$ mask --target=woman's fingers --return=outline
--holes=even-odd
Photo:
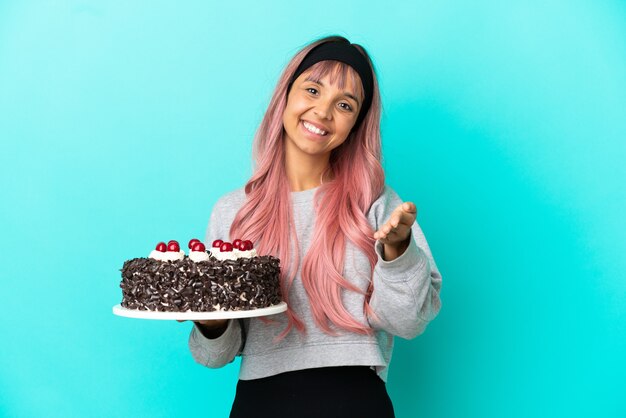
[[[401,241],[407,238],[411,227],[415,221],[417,210],[416,206],[411,202],[404,202],[393,211],[388,221],[374,233],[374,239],[390,242],[395,241]]]
[[[417,214],[417,209],[414,203],[410,202],[406,202],[401,205],[404,212],[409,213],[411,213],[415,215]]]

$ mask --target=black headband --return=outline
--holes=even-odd
[[[372,71],[366,57],[352,44],[346,40],[344,41],[333,41],[322,43],[311,50],[305,57],[296,70],[291,79],[288,89],[289,91],[294,81],[305,71],[310,67],[318,62],[326,60],[336,60],[350,65],[360,76],[364,91],[364,99],[356,121],[353,130],[357,128],[360,123],[364,118],[372,102],[373,90],[373,80]]]

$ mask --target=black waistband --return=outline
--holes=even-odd
[[[232,418],[247,417],[308,417],[342,417],[385,418],[394,416],[393,407],[386,390],[386,385],[369,366],[339,366],[307,369],[287,372],[259,379],[247,380],[239,380],[231,414]]]
[[[370,379],[374,378],[380,380],[375,371],[369,366],[337,366],[335,367],[323,367],[298,370],[286,372],[264,378],[249,380],[239,380],[245,384],[261,384],[265,385],[269,383],[280,383],[301,382],[307,384],[318,380],[327,384],[331,378],[333,380],[348,381],[351,379]]]

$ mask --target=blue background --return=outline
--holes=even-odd
[[[412,341],[398,340],[387,384],[399,417],[626,417],[626,252],[624,215],[626,207],[626,4],[618,1],[410,1],[401,2],[319,1],[314,3],[235,1],[4,1],[0,3],[0,255],[0,303],[5,313],[0,321],[0,415],[10,417],[152,417],[227,416],[237,379],[238,361],[218,371],[195,365],[186,346],[190,323],[133,320],[114,316],[110,308],[121,301],[119,269],[125,259],[146,255],[157,241],[203,237],[211,207],[219,195],[243,185],[251,172],[251,141],[283,66],[300,47],[319,36],[339,33],[369,48],[379,72],[384,105],[383,128],[384,162],[389,184],[418,206],[418,216],[443,276],[442,312],[423,335]]]

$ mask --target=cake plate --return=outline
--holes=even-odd
[[[124,317],[143,319],[170,320],[200,320],[227,319],[246,318],[264,316],[277,314],[287,310],[287,305],[285,301],[265,308],[259,308],[250,310],[228,311],[198,312],[189,311],[185,312],[166,312],[128,309],[121,306],[120,304],[113,306],[113,314]]]

